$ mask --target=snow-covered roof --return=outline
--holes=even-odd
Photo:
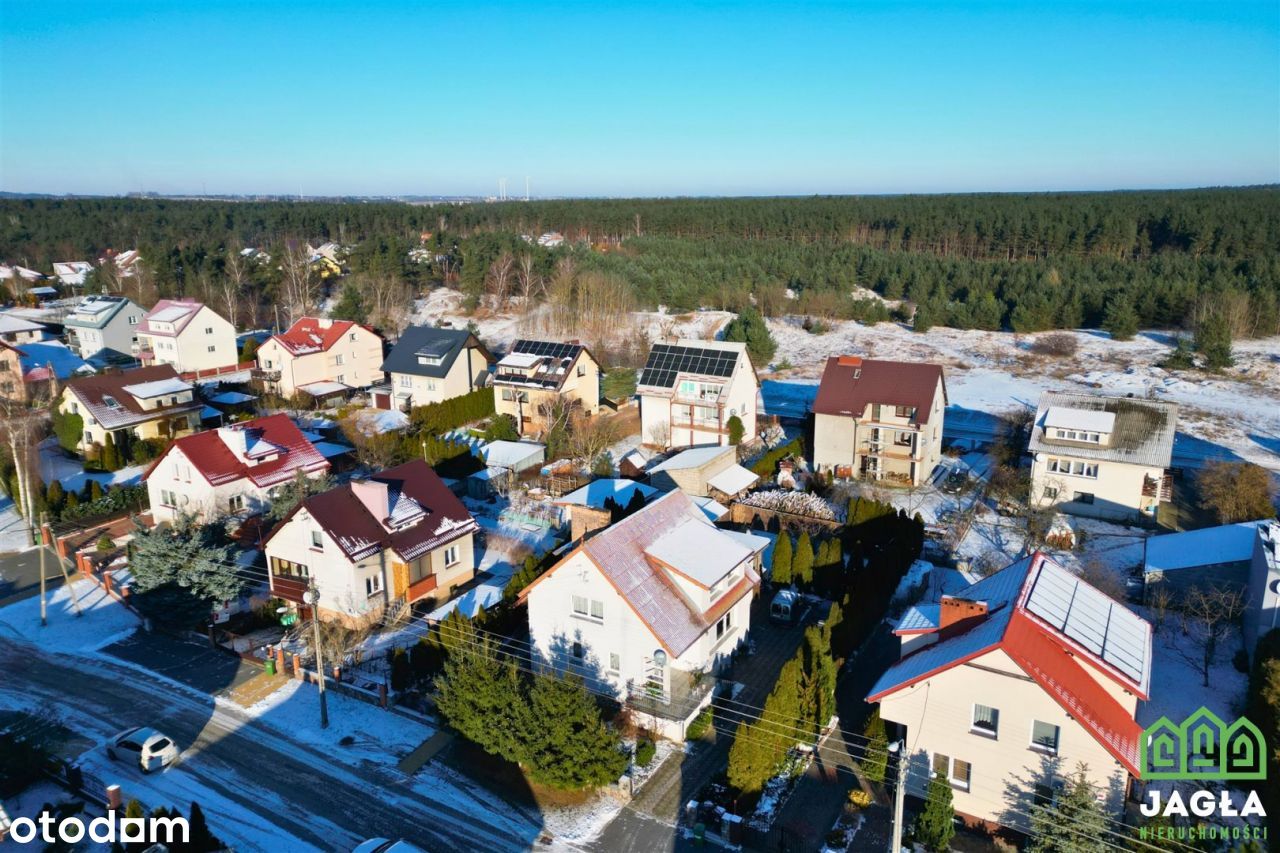
[[[192,385],[178,378],[166,378],[151,381],[123,386],[122,390],[140,399],[151,399],[157,397],[182,393],[192,390]]]
[[[707,485],[727,495],[735,495],[755,484],[759,479],[758,475],[738,464],[733,464],[707,480]]]
[[[331,394],[342,393],[351,390],[349,386],[337,381],[318,381],[298,386],[298,390],[317,397],[326,396]]]
[[[1154,536],[1147,539],[1144,569],[1145,573],[1162,572],[1225,563],[1246,562],[1251,559],[1258,528],[1269,520],[1259,520],[1177,533]]]
[[[153,313],[148,316],[149,320],[160,322],[173,322],[193,312],[194,307],[176,306],[169,306]]]
[[[731,453],[736,454],[736,447],[713,445],[709,446],[689,448],[680,452],[649,469],[650,474],[664,471],[692,469],[701,467],[709,462]]]
[[[920,632],[925,633],[934,631],[939,627],[940,613],[940,606],[936,604],[920,604],[909,608],[903,616],[895,630],[899,634]]]
[[[539,364],[542,360],[541,356],[525,353],[513,353],[506,354],[498,363],[499,366],[520,369],[529,369]]]
[[[1169,402],[1132,398],[1109,397],[1065,392],[1047,391],[1041,397],[1033,425],[1029,449],[1033,453],[1050,453],[1082,459],[1090,459],[1165,468],[1170,465],[1177,418],[1177,405]],[[1101,447],[1075,442],[1064,442],[1046,434],[1048,412],[1056,407],[1073,409],[1072,418],[1087,412],[1104,413],[1114,416],[1109,442]]]
[[[626,506],[637,490],[648,500],[657,490],[650,486],[626,479],[605,478],[593,481],[555,500],[554,503],[565,505],[578,505],[599,508],[604,506],[606,499],[611,498],[620,505]]]
[[[680,574],[704,586],[709,588],[749,557],[752,552],[741,544],[724,536],[722,532],[701,519],[689,518],[661,535],[643,550],[645,554],[666,564]]]
[[[499,440],[490,442],[479,449],[480,455],[490,467],[520,470],[540,461],[545,452],[545,445],[533,442]],[[530,462],[535,456],[537,461]]]
[[[0,333],[8,334],[15,333],[38,331],[42,332],[45,328],[41,325],[30,321],[7,313],[0,313]]]
[[[691,501],[701,510],[710,521],[717,521],[724,517],[728,512],[728,508],[718,502],[710,497],[690,496]]]
[[[1113,412],[1085,409],[1057,405],[1048,407],[1043,424],[1048,427],[1082,430],[1103,433],[1111,433],[1114,428],[1116,417]]]

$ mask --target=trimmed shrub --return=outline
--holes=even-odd
[[[713,719],[713,708],[709,705],[691,722],[686,732],[686,740],[701,740],[709,731],[712,725]]]
[[[646,738],[638,741],[635,753],[635,763],[642,767],[647,767],[652,761],[656,753],[656,746],[653,741]]]

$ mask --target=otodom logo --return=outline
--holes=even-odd
[[[1140,805],[1141,814],[1149,818],[1237,818],[1266,817],[1257,791],[1249,791],[1243,806],[1238,805],[1227,787],[1218,782],[1265,779],[1267,762],[1265,742],[1259,729],[1246,718],[1240,718],[1229,725],[1204,706],[1177,726],[1165,716],[1143,732],[1140,744],[1140,767],[1142,782],[1202,782],[1208,785],[1190,790],[1178,785],[1147,785],[1147,801]],[[1190,825],[1142,827],[1140,837],[1144,839],[1203,840],[1267,840],[1267,828],[1245,823],[1219,826],[1194,822]]]

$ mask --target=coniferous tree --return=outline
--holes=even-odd
[[[215,836],[209,828],[201,807],[198,802],[192,802],[190,811],[189,826],[189,849],[194,853],[213,853],[224,849],[225,845]]]
[[[1197,325],[1195,332],[1195,346],[1205,359],[1205,366],[1213,370],[1219,370],[1234,364],[1231,331],[1228,321],[1219,311],[1213,311]]]
[[[518,708],[521,703],[522,686],[514,663],[499,658],[496,645],[491,638],[477,633],[469,621],[464,618],[441,631],[448,652],[440,676],[436,679],[438,711],[454,730],[486,751],[512,761],[520,761],[526,755],[520,738],[525,734],[518,727]]]
[[[866,778],[877,783],[884,781],[886,775],[888,755],[888,740],[885,726],[880,716],[879,707],[877,704],[863,727],[863,734],[866,739],[863,756],[859,763]]]
[[[764,369],[771,361],[776,351],[777,346],[761,314],[754,307],[747,307],[725,327],[723,338],[725,341],[745,343],[752,362],[757,370]]]
[[[1031,819],[1032,837],[1028,850],[1032,853],[1091,853],[1101,848],[1098,839],[1103,837],[1107,831],[1108,819],[1098,800],[1097,791],[1087,776],[1087,767],[1081,762],[1074,773],[1068,775],[1062,788],[1053,802],[1039,803],[1033,806]]]
[[[1105,331],[1109,332],[1114,340],[1123,341],[1132,339],[1136,334],[1139,328],[1139,317],[1133,305],[1132,299],[1125,293],[1119,293],[1107,301],[1102,327]]]
[[[913,317],[912,326],[913,331],[920,333],[924,333],[930,330],[934,324],[934,316],[932,307],[926,303],[922,303],[917,306]]]
[[[780,586],[792,584],[794,578],[793,571],[793,550],[792,541],[789,534],[784,530],[779,532],[773,550],[771,566],[771,579],[774,584]]]
[[[829,633],[819,626],[811,626],[805,630],[805,645],[801,652],[804,656],[805,667],[807,676],[806,683],[812,693],[813,722],[815,733],[822,729],[836,712],[835,699],[836,683],[838,673],[830,651]]]
[[[330,312],[330,316],[334,319],[346,320],[363,322],[368,317],[362,294],[358,286],[352,282],[348,282],[344,286],[339,300]]]
[[[797,541],[793,558],[792,573],[797,584],[807,585],[812,582],[813,575],[814,555],[812,544],[808,531],[802,531]]]
[[[594,699],[577,676],[541,675],[535,677],[519,716],[520,758],[534,781],[564,790],[579,790],[615,782],[626,768],[629,758],[623,751],[620,736],[604,723]]]
[[[955,815],[952,800],[952,791],[950,783],[940,775],[935,774],[930,780],[925,792],[925,803],[913,826],[913,834],[915,842],[936,853],[944,853],[949,850],[951,841],[955,834],[954,819]]]
[[[66,495],[60,482],[56,478],[49,484],[46,495],[46,504],[51,514],[55,516],[60,514],[66,500]]]
[[[741,443],[745,434],[745,427],[741,419],[738,415],[732,415],[727,422],[728,438],[730,444],[736,446]]]
[[[757,723],[739,722],[729,753],[727,775],[729,783],[736,789],[745,793],[758,793],[774,772],[775,762],[764,731]]]

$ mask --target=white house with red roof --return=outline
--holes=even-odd
[[[682,739],[687,725],[710,701],[714,675],[745,640],[750,628],[751,604],[760,582],[761,555],[768,541],[762,537],[730,533],[716,528],[692,499],[676,490],[650,502],[646,507],[587,539],[521,593],[527,602],[531,639],[535,652],[546,667],[578,674],[598,689],[610,690],[646,719],[645,724],[667,737]]]
[[[874,685],[866,701],[879,703],[881,717],[906,741],[909,793],[921,797],[932,774],[942,775],[952,786],[955,811],[967,819],[1026,830],[1036,798],[1050,797],[1063,778],[1084,762],[1089,777],[1113,812],[1121,809],[1130,778],[1138,776],[1140,725],[1134,720],[1138,701],[1149,699],[1153,637],[1149,623],[1038,551],[934,605],[919,605],[908,610],[895,632],[902,638],[902,656]]]
[[[376,473],[367,480],[350,482],[304,500],[277,526],[265,543],[272,593],[296,605],[312,581],[320,594],[320,617],[357,625],[379,617],[388,606],[423,601],[435,606],[453,597],[457,587],[472,579],[475,570],[474,535],[479,528],[473,517],[435,472],[420,459]]]
[[[299,391],[332,393],[334,383],[349,388],[362,388],[382,382],[383,339],[369,327],[351,321],[312,317],[302,317],[287,330],[273,336],[260,347],[257,353],[258,374],[267,390],[288,398]]]
[[[157,522],[171,522],[182,516],[190,516],[202,522],[209,522],[224,516],[260,512],[266,509],[279,489],[299,476],[317,478],[325,476],[331,466],[286,414],[280,413],[181,437],[174,441],[151,466],[144,476],[148,489],[153,516]]]
[[[236,365],[238,358],[235,327],[203,303],[189,299],[162,299],[142,317],[136,328],[137,346],[136,354],[144,365],[171,364],[181,373]]]

